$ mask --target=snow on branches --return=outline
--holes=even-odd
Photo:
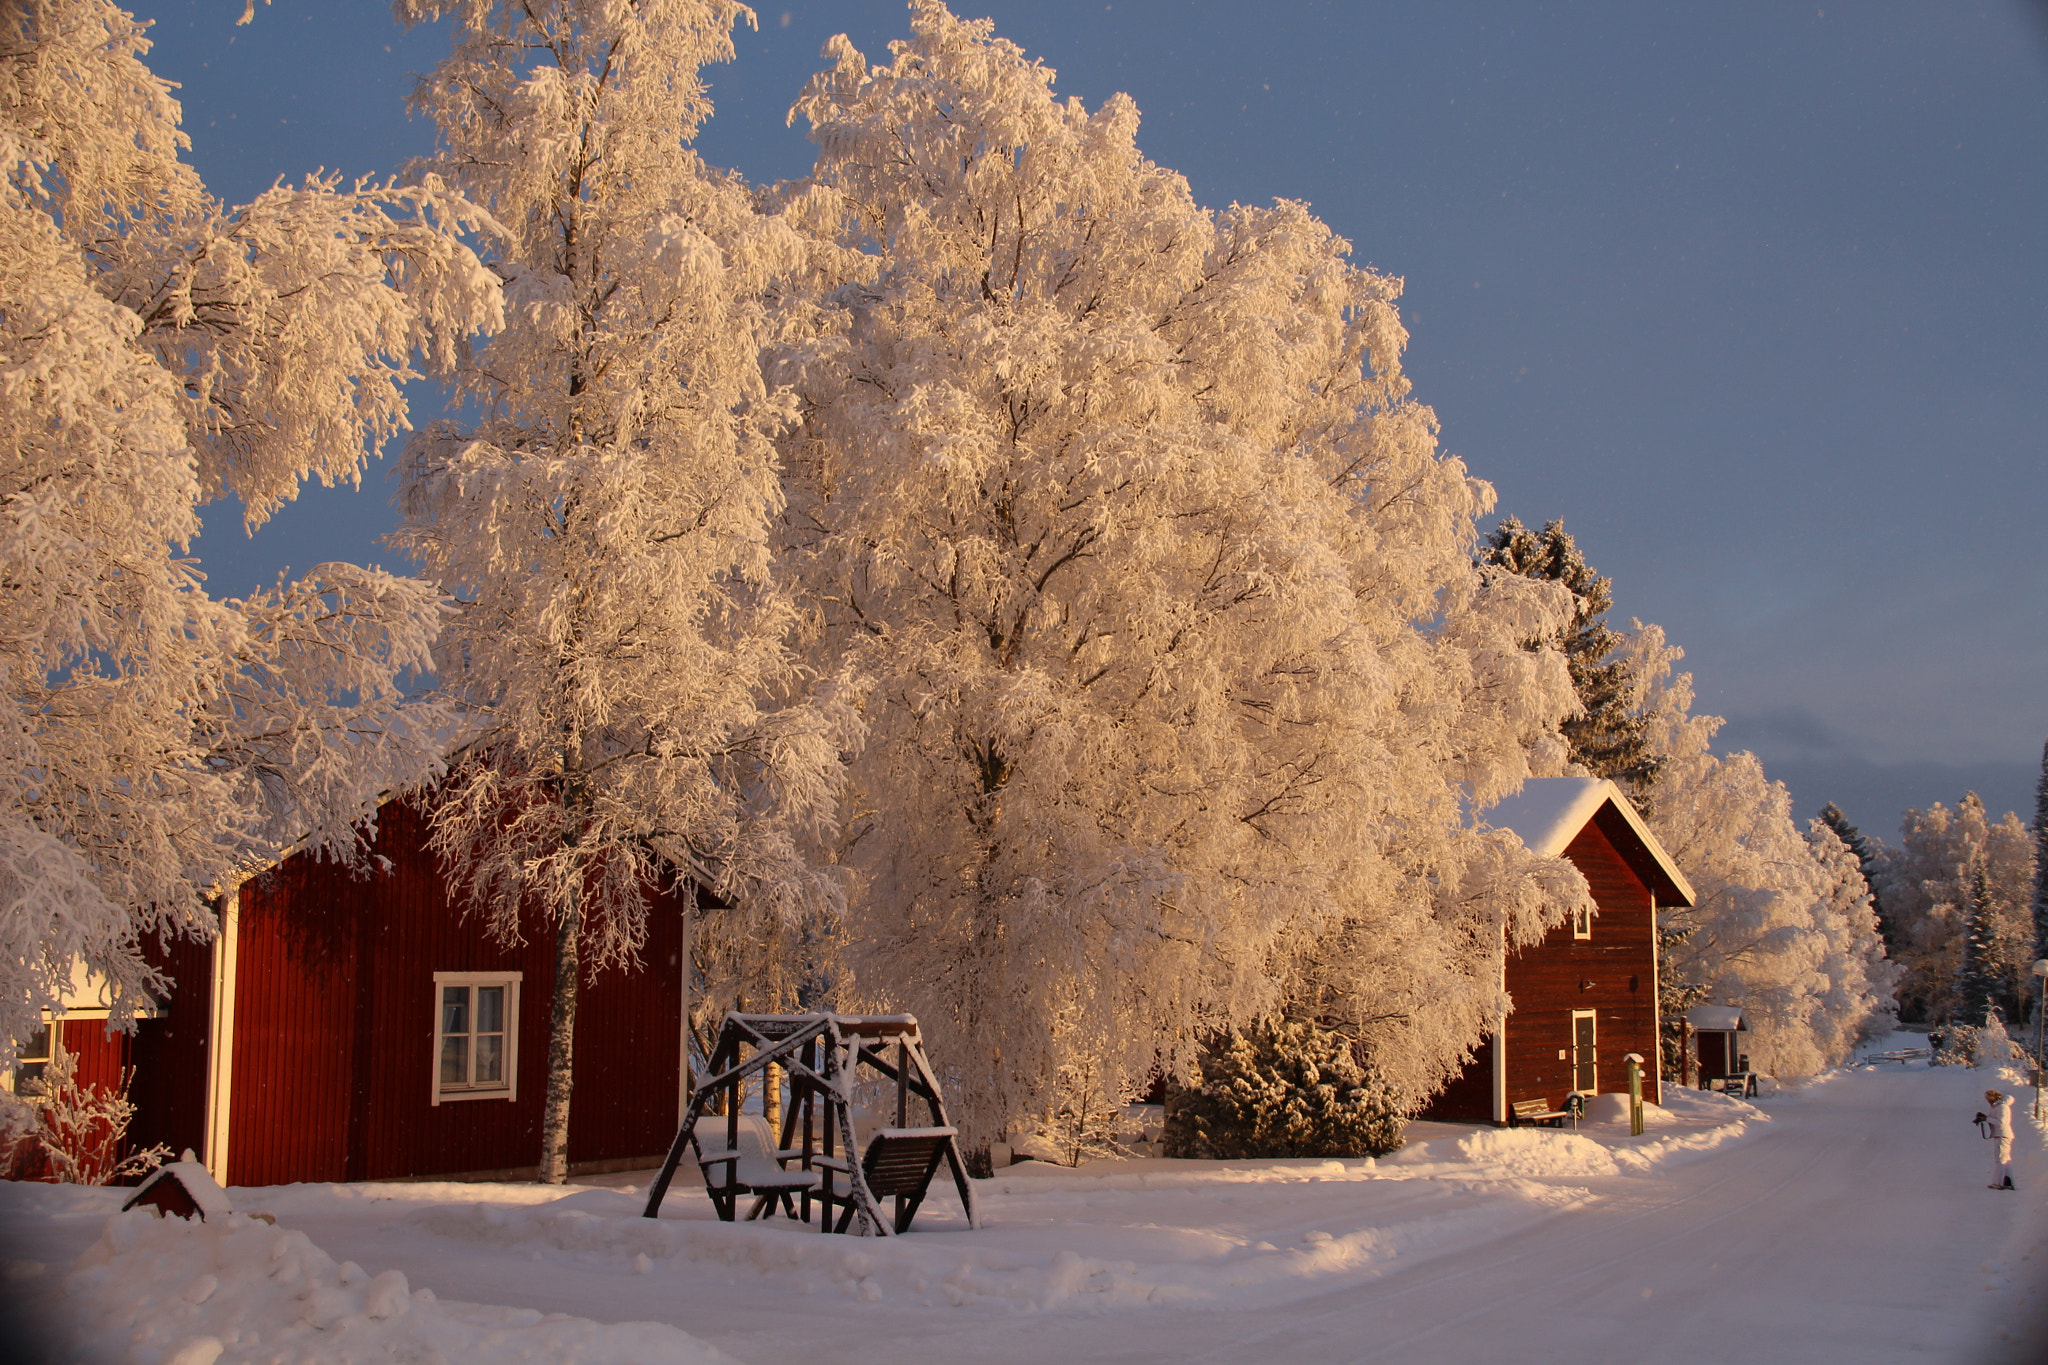
[[[1703,990],[1705,1000],[1743,1006],[1753,1034],[1749,1046],[1759,1068],[1783,1075],[1808,1075],[1844,1061],[1860,1039],[1882,1026],[1892,1013],[1896,968],[1886,960],[1869,892],[1853,853],[1818,819],[1802,832],[1792,818],[1789,793],[1747,752],[1718,757],[1708,748],[1721,720],[1691,714],[1691,675],[1672,673],[1683,652],[1667,644],[1660,628],[1638,623],[1623,648],[1657,766],[1649,824],[1698,892],[1695,907],[1662,913],[1674,980]]]
[[[784,440],[792,488],[785,543],[808,592],[823,653],[876,679],[842,859],[859,875],[849,943],[862,991],[916,1011],[950,1054],[992,1060],[960,1106],[980,1142],[1041,1107],[1062,1069],[1087,1055],[1112,1093],[1191,1059],[1199,1037],[1307,996],[1357,1039],[1406,1098],[1424,1094],[1460,1061],[1499,988],[1459,964],[1476,917],[1500,933],[1490,892],[1536,861],[1465,832],[1461,799],[1489,799],[1563,757],[1554,726],[1572,707],[1563,666],[1517,644],[1564,621],[1565,595],[1525,583],[1484,589],[1470,562],[1491,491],[1435,449],[1433,415],[1407,398],[1395,279],[1349,264],[1347,245],[1297,203],[1211,212],[1136,149],[1137,109],[1120,95],[1095,111],[1054,98],[1051,71],[931,0],[920,0],[891,64],[873,67],[841,37],[796,106],[820,148],[813,179],[785,200],[836,229],[845,257],[780,364],[802,400],[803,425]],[[1414,951],[1340,963],[1324,939],[1334,933]]]
[[[309,478],[354,479],[373,447],[404,423],[403,382],[414,350],[443,355],[497,320],[497,285],[446,228],[476,221],[472,210],[435,189],[341,188],[337,180],[275,190],[244,210],[219,206],[176,155],[186,144],[168,88],[142,65],[143,28],[106,0],[36,0],[0,16],[0,421],[11,437],[0,466],[0,622],[9,714],[0,797],[0,1031],[26,1037],[80,958],[114,984],[117,1023],[161,983],[140,955],[145,933],[211,934],[206,897],[235,868],[300,837],[345,855],[379,791],[428,771],[435,717],[410,712],[396,686],[400,672],[425,666],[442,609],[436,591],[373,571],[334,564],[246,601],[214,601],[180,551],[198,531],[197,505],[226,490],[242,494],[253,524]]]
[[[784,503],[772,437],[794,414],[787,397],[765,385],[759,362],[776,281],[806,266],[807,246],[781,216],[759,212],[744,183],[705,167],[688,144],[709,108],[699,67],[731,57],[730,26],[749,11],[722,0],[401,1],[406,20],[454,16],[454,48],[413,99],[441,130],[438,155],[414,168],[424,183],[439,175],[490,212],[486,255],[507,286],[506,328],[448,376],[483,415],[470,429],[445,424],[421,434],[406,455],[404,544],[460,599],[442,643],[443,684],[475,726],[470,762],[454,772],[434,810],[436,848],[503,937],[521,935],[521,915],[536,907],[556,939],[558,968],[543,1169],[561,1179],[576,966],[586,945],[599,964],[632,960],[643,938],[652,885],[680,874],[784,922],[838,904],[839,881],[803,853],[831,838],[842,758],[861,730],[844,688],[805,672],[786,644],[796,617],[770,559],[770,530]]]

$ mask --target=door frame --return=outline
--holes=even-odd
[[[1592,1009],[1571,1010],[1570,1035],[1571,1039],[1572,1093],[1591,1096],[1598,1094],[1598,1040],[1597,1011]],[[1579,1086],[1581,1067],[1578,1023],[1582,1018],[1592,1022],[1593,1040],[1591,1066],[1593,1074],[1593,1087],[1587,1088]]]

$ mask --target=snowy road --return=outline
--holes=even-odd
[[[1495,1356],[1502,1342],[1526,1341],[1529,1359],[1710,1363],[1993,1359],[1997,1332],[2016,1338],[2023,1286],[2038,1293],[2048,1259],[2036,1213],[2040,1205],[1984,1189],[1984,1148],[1966,1122],[1978,1085],[1968,1072],[1853,1073],[1772,1105],[1778,1119],[1752,1140],[1671,1169],[1658,1181],[1613,1180],[1593,1204],[1461,1255],[1454,1266],[1422,1265],[1376,1286],[1334,1293],[1254,1326],[1234,1322],[1225,1342],[1185,1337],[1187,1361],[1257,1358],[1329,1361],[1473,1362]],[[2034,1338],[2038,1353],[2013,1359],[2048,1360],[2048,1342]]]
[[[1988,1147],[1969,1124],[1990,1071],[1854,1069],[1748,1107],[1714,1097],[1674,1097],[1671,1119],[1642,1138],[1594,1124],[1583,1134],[1414,1125],[1409,1147],[1382,1162],[1106,1163],[1072,1171],[1026,1166],[982,1185],[988,1227],[968,1232],[945,1198],[900,1241],[823,1237],[792,1225],[735,1227],[714,1222],[701,1195],[680,1189],[658,1224],[635,1217],[636,1197],[592,1187],[561,1198],[532,1186],[304,1186],[234,1192],[242,1209],[267,1209],[336,1260],[399,1272],[446,1303],[512,1305],[559,1339],[608,1340],[551,1313],[602,1323],[667,1322],[749,1365],[815,1358],[896,1365],[958,1360],[999,1365],[1159,1362],[1535,1362],[1949,1362],[2048,1361],[2048,1150],[2036,1125],[2024,1122],[2016,1156],[2017,1195],[1986,1190]],[[113,1191],[0,1188],[15,1258],[31,1247],[52,1279],[99,1235]],[[124,1303],[73,1301],[69,1312],[102,1321],[174,1298],[204,1268],[199,1247],[160,1258],[158,1272],[109,1267]],[[292,1360],[354,1360],[384,1327],[359,1322],[353,1335],[299,1325]],[[190,1331],[254,1332],[257,1316],[212,1322],[194,1307]],[[180,1282],[140,1285],[153,1272]]]

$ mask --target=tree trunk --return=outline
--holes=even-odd
[[[544,1184],[563,1184],[567,1178],[574,1028],[580,976],[580,896],[556,928],[555,976],[552,1001],[539,1179]]]

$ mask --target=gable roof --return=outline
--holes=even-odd
[[[1694,903],[1694,891],[1620,788],[1610,780],[1586,777],[1527,779],[1520,791],[1481,813],[1481,824],[1515,832],[1532,852],[1549,857],[1562,856],[1569,843],[1590,823],[1597,821],[1623,858],[1650,889],[1656,905],[1686,907]]]

